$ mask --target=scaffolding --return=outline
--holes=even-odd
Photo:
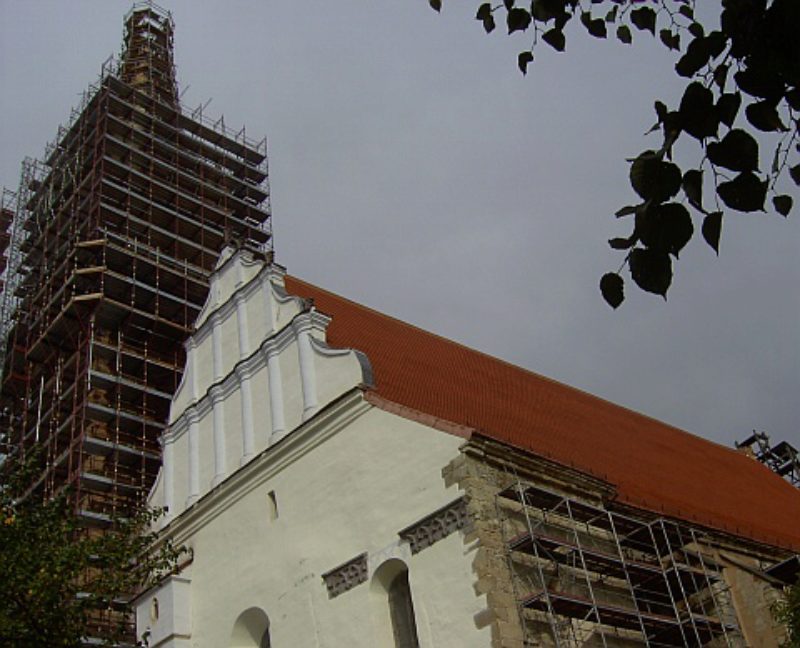
[[[693,527],[663,518],[648,518],[616,511],[518,480],[515,484],[498,493],[496,504],[501,519],[507,557],[527,646],[551,645],[560,648],[597,645],[606,648],[642,646],[654,647],[745,646],[721,569],[705,533]]]
[[[168,420],[170,401],[180,381],[185,360],[183,345],[208,294],[208,279],[222,248],[232,242],[268,259],[272,253],[266,139],[256,141],[202,115],[202,108],[186,115],[180,108],[172,54],[174,26],[170,14],[149,1],[136,3],[124,20],[125,35],[121,56],[104,61],[98,80],[90,86],[40,160],[25,159],[18,190],[0,195],[0,431],[0,453],[13,462],[36,446],[40,469],[27,495],[47,498],[66,491],[86,534],[102,533],[117,517],[125,517],[143,505],[160,466],[159,438]],[[125,625],[133,637],[132,622],[119,601],[93,616],[90,637],[106,637],[110,627]]]
[[[794,486],[800,488],[800,452],[788,442],[784,441],[772,445],[769,435],[764,432],[758,432],[754,430],[750,436],[741,442],[736,442],[736,448],[747,452],[760,462],[764,464],[777,474],[785,479]]]
[[[139,2],[124,19],[125,34],[122,55],[103,64],[98,82],[92,84],[40,160],[25,160],[18,192],[3,191],[0,215],[2,363],[0,430],[8,453],[21,456],[37,445],[42,468],[29,493],[48,497],[68,488],[76,510],[88,528],[101,529],[142,505],[160,466],[159,438],[168,418],[170,401],[180,381],[185,358],[183,345],[207,296],[209,276],[223,247],[233,242],[269,259],[272,252],[266,142],[249,140],[243,128],[235,132],[203,116],[201,109],[187,115],[180,108],[172,54],[173,24],[170,14],[151,2]]]

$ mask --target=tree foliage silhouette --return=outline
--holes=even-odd
[[[786,626],[787,634],[785,641],[781,644],[782,648],[800,648],[800,580],[793,585],[786,587],[784,591],[784,596],[772,606],[772,611],[776,620]]]
[[[618,210],[615,216],[632,220],[629,236],[609,239],[609,246],[625,255],[618,270],[604,275],[599,284],[603,296],[614,309],[624,301],[623,270],[627,267],[635,284],[641,289],[665,297],[673,279],[673,261],[696,233],[696,220],[704,241],[718,254],[725,212],[762,212],[770,208],[785,218],[793,207],[793,197],[778,189],[787,172],[794,185],[800,185],[800,138],[800,2],[796,0],[720,0],[719,28],[710,30],[695,16],[695,0],[533,0],[529,2],[505,1],[479,4],[476,17],[488,34],[504,23],[509,35],[518,32],[532,33],[531,46],[518,54],[517,65],[525,75],[541,42],[560,52],[567,48],[567,28],[579,24],[592,37],[604,39],[611,35],[628,45],[641,35],[656,38],[676,55],[675,73],[687,81],[678,106],[655,101],[656,122],[650,132],[661,132],[661,147],[644,151],[630,161],[629,180],[638,201]],[[696,166],[683,169],[672,156],[677,144],[700,147]],[[442,0],[428,0],[437,12],[442,8]],[[713,187],[713,196],[704,196],[704,186]],[[760,142],[769,148],[767,156],[762,155]]]
[[[140,588],[149,586],[174,569],[184,552],[167,541],[158,542],[150,527],[162,511],[145,510],[129,518],[117,518],[103,534],[92,533],[81,525],[67,492],[45,502],[28,492],[28,487],[38,470],[36,459],[30,455],[26,461],[7,460],[0,467],[0,629],[0,645],[27,648],[42,647],[79,648],[87,637],[101,638],[109,645],[118,645],[118,641],[129,638],[126,614],[131,596]],[[104,621],[100,637],[95,624],[100,618]]]

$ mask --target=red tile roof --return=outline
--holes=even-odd
[[[286,276],[287,292],[314,300],[317,309],[333,318],[327,332],[328,343],[336,347],[351,347],[365,352],[372,365],[376,392],[384,399],[438,418],[475,429],[485,435],[610,482],[617,488],[620,502],[778,546],[800,550],[800,492],[757,461],[735,451],[435,335],[345,299],[293,277]]]

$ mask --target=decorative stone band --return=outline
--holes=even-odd
[[[470,522],[464,497],[462,497],[439,509],[399,532],[400,538],[409,542],[412,555],[417,553],[455,532],[466,528]]]
[[[329,571],[321,576],[324,581],[328,591],[329,598],[333,598],[351,589],[359,584],[367,581],[368,576],[367,553],[363,553],[358,556]]]

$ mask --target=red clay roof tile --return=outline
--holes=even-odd
[[[288,293],[314,299],[317,309],[333,317],[327,333],[329,345],[363,350],[372,364],[376,392],[384,399],[446,421],[477,429],[485,435],[603,479],[616,486],[620,502],[778,546],[800,550],[800,491],[754,460],[738,452],[471,349],[355,303],[288,275],[286,285]]]

